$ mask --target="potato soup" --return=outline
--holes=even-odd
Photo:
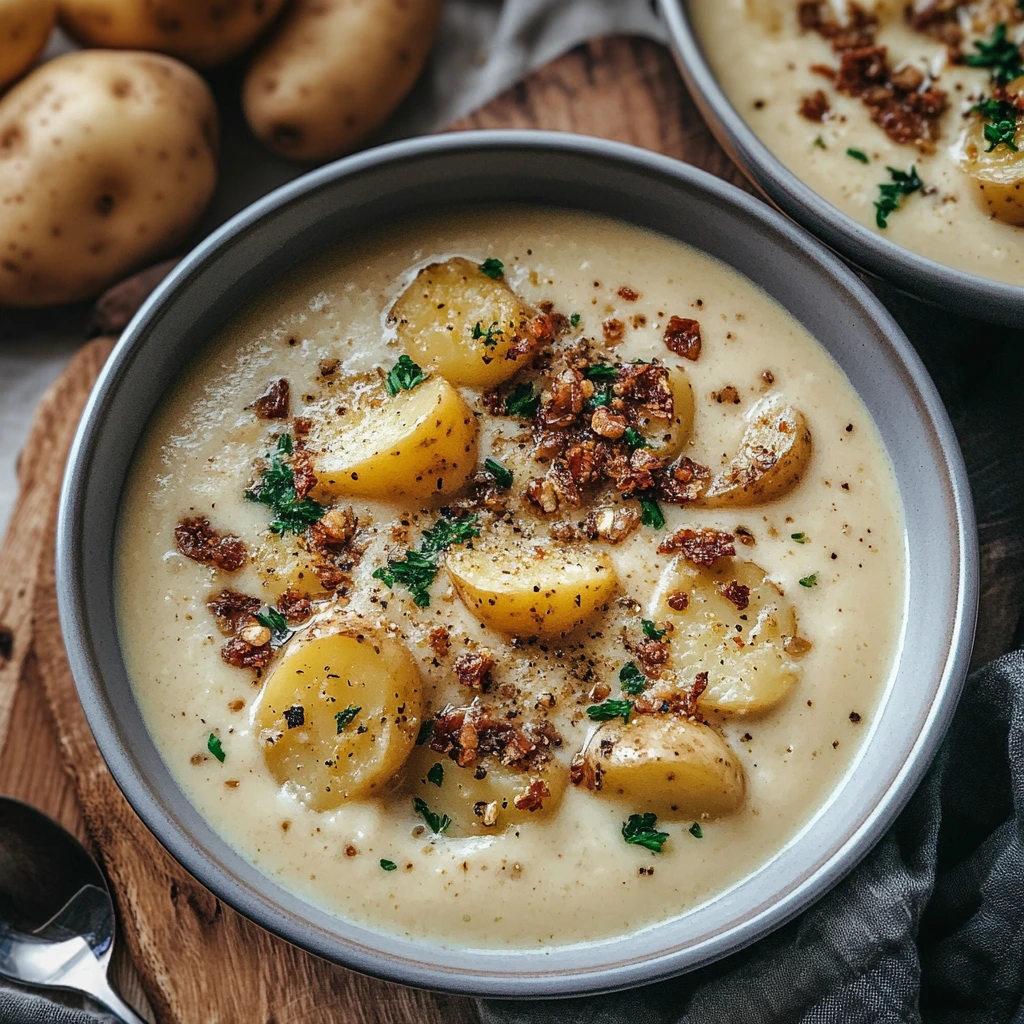
[[[689,7],[696,31],[709,62],[731,103],[768,148],[800,179],[844,213],[897,244],[940,263],[991,280],[1024,286],[1024,69],[1020,45],[1024,37],[1024,12],[1014,0],[917,0],[864,0],[863,5],[840,0],[694,0]]]
[[[892,669],[902,627],[905,570],[903,514],[888,458],[870,416],[828,353],[781,307],[729,268],[668,237],[596,216],[541,207],[474,209],[379,229],[303,266],[214,338],[150,423],[122,502],[117,553],[119,632],[136,699],[176,780],[211,825],[261,871],[321,907],[378,930],[441,943],[496,949],[599,940],[672,917],[720,894],[773,857],[813,817],[855,762]]]

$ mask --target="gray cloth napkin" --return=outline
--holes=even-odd
[[[950,733],[932,769],[888,834],[853,873],[801,917],[747,950],[679,979],[619,994],[578,1000],[529,1003],[483,1001],[480,1006],[485,1024],[623,1024],[639,1020],[647,1024],[910,1024],[997,1024],[1024,1019],[1024,651],[1016,651],[971,675]]]
[[[2,987],[0,991],[0,1023],[5,1024],[117,1024],[116,1019],[106,1014],[95,1013],[83,1008],[85,1002],[69,994],[55,994],[51,996],[14,987]]]

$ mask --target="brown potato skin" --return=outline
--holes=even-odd
[[[270,149],[286,157],[303,161],[326,161],[351,150],[385,121],[414,84],[427,58],[439,23],[443,0],[297,0],[285,14],[279,27],[253,60],[243,86],[243,108],[251,130]]]
[[[206,68],[224,63],[250,47],[283,7],[285,0],[59,0],[59,15],[61,26],[78,41],[89,46],[149,50],[169,54],[196,66]]]
[[[42,65],[0,99],[0,305],[41,306],[86,299],[181,243],[206,208],[216,181],[217,110],[207,85],[193,70],[171,58],[151,53],[93,50],[64,55]]]
[[[50,34],[56,22],[56,0],[0,0],[0,89],[19,78],[32,64],[44,49]]]

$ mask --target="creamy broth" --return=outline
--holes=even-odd
[[[1024,228],[991,216],[976,181],[962,170],[960,157],[967,128],[979,119],[970,109],[991,93],[989,70],[948,63],[946,44],[908,25],[902,3],[863,3],[865,8],[879,12],[878,44],[887,47],[891,67],[911,66],[935,77],[935,84],[948,94],[948,106],[939,121],[940,134],[933,152],[893,141],[871,118],[869,109],[858,97],[844,94],[812,67],[838,68],[839,60],[829,40],[814,31],[800,30],[796,0],[697,0],[689,6],[694,25],[709,63],[733,106],[776,157],[812,189],[850,217],[898,245],[943,264],[991,280],[1024,286]],[[890,182],[889,165],[905,172],[915,166],[924,188],[904,198],[883,230],[875,223],[880,184]],[[826,95],[830,110],[820,123],[800,115],[801,103],[819,89]],[[968,33],[961,47],[970,54],[974,38],[991,38],[991,32]],[[1024,146],[1024,119],[1018,121],[1017,146]],[[1022,25],[1010,25],[1010,38],[1021,39]],[[847,154],[850,149],[863,154],[867,163]],[[996,155],[1010,156],[1004,145]]]
[[[819,809],[855,761],[892,666],[901,628],[905,568],[902,511],[889,463],[873,422],[837,366],[819,344],[783,309],[735,272],[675,240],[598,216],[535,208],[478,209],[381,229],[304,265],[214,339],[156,414],[141,445],[123,501],[117,553],[117,601],[121,642],[137,702],[170,770],[203,817],[250,862],[311,902],[375,929],[448,944],[492,948],[597,940],[674,916],[724,891],[776,854]],[[451,662],[467,643],[482,642],[496,655],[493,676],[530,717],[544,711],[564,739],[554,756],[561,772],[594,725],[584,712],[602,682],[618,698],[618,671],[630,658],[620,638],[624,626],[635,631],[671,555],[657,554],[659,541],[682,526],[749,529],[754,546],[737,546],[737,556],[757,561],[797,607],[800,636],[810,642],[797,683],[779,705],[758,715],[710,716],[733,747],[747,777],[747,798],[737,814],[700,821],[702,839],[689,832],[693,818],[658,820],[670,837],[659,854],[624,842],[619,830],[634,807],[612,795],[570,785],[554,813],[490,832],[459,836],[460,815],[445,786],[405,787],[385,799],[347,801],[335,810],[315,812],[269,773],[261,752],[253,714],[263,679],[221,660],[223,641],[205,601],[226,585],[274,604],[280,591],[250,564],[229,575],[184,557],[175,549],[174,528],[185,515],[205,515],[258,552],[267,535],[268,509],[242,497],[254,478],[254,466],[288,423],[256,419],[251,404],[276,377],[291,381],[293,414],[330,407],[332,385],[317,372],[322,360],[341,359],[335,377],[395,364],[399,352],[384,315],[418,267],[452,255],[501,259],[508,282],[526,301],[581,315],[575,334],[601,340],[607,318],[626,324],[614,360],[657,359],[686,368],[696,397],[695,424],[686,453],[717,470],[736,449],[748,409],[766,394],[779,394],[805,413],[814,444],[809,470],[792,492],[763,506],[713,509],[663,503],[665,529],[642,526],[619,545],[599,543],[619,571],[618,595],[586,627],[561,640],[513,642],[481,624],[458,599],[442,568],[425,609],[370,575],[419,537],[437,513],[380,502],[354,501],[367,545],[351,574],[347,610],[389,619],[422,672],[428,714],[474,696],[456,682]],[[479,455],[515,460],[508,418],[485,416],[478,391],[461,391],[479,417]],[[662,336],[671,315],[699,319],[704,343],[698,361],[684,361],[667,349]],[[549,543],[549,519],[582,520],[586,507],[545,519],[517,496],[524,481],[518,476],[509,505],[538,542]],[[453,835],[434,836],[412,809],[412,792],[456,819]],[[439,658],[427,637],[438,624],[450,630],[451,654]],[[220,736],[223,764],[206,750],[210,731]],[[449,778],[462,768],[439,756]],[[640,294],[632,301],[619,296],[624,285]],[[412,534],[391,529],[405,516]]]

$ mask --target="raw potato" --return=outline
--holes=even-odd
[[[386,626],[351,615],[344,615],[312,628],[305,637],[293,640],[268,680],[257,704],[254,724],[267,766],[279,783],[290,785],[311,808],[320,811],[336,807],[344,801],[382,796],[414,747],[421,714],[421,682],[415,663],[403,643],[386,632]],[[352,707],[360,708],[351,721],[342,725],[335,715]],[[289,726],[286,709],[295,724]]]
[[[583,784],[603,796],[621,798],[632,813],[653,812],[664,818],[684,818],[717,817],[735,812],[745,802],[746,782],[742,765],[725,739],[710,726],[670,714],[643,715],[635,713],[628,723],[616,721],[603,725],[592,734],[582,750]]]
[[[79,41],[90,46],[134,49],[163,52],[204,68],[221,64],[247,49],[279,12],[286,0],[59,0],[61,26]]]
[[[242,103],[250,128],[271,150],[296,160],[324,161],[349,151],[384,122],[412,87],[428,56],[441,18],[442,0],[294,0],[270,41],[258,52],[245,78]]]
[[[495,387],[513,375],[523,366],[524,359],[509,358],[509,348],[538,329],[537,313],[514,293],[503,278],[496,280],[484,274],[477,263],[461,256],[423,267],[394,304],[388,319],[394,323],[398,341],[414,361],[439,373],[454,384],[484,389]]]
[[[797,620],[794,606],[755,563],[734,559],[719,561],[714,569],[704,570],[690,565],[680,555],[663,573],[648,613],[660,628],[667,628],[669,659],[665,666],[665,678],[653,685],[657,688],[667,684],[669,689],[688,689],[699,672],[708,672],[708,684],[697,706],[704,711],[712,709],[728,713],[756,713],[776,706],[800,679],[800,667],[786,649],[806,649],[805,641],[793,641],[797,634]],[[733,582],[749,588],[748,606],[741,609],[721,592]],[[673,610],[667,600],[678,592],[687,596],[687,607],[681,611]]]
[[[450,815],[453,822],[445,834],[453,836],[502,833],[511,826],[543,821],[556,811],[567,787],[568,771],[559,761],[549,762],[542,771],[523,772],[504,765],[496,756],[482,758],[478,765],[463,768],[447,757],[423,746],[417,748],[408,761],[408,783],[411,794],[422,798],[434,812]],[[533,780],[541,780],[548,788],[550,795],[543,798],[542,806],[533,811],[516,808],[515,799],[526,791]],[[427,779],[427,774],[436,763],[442,766],[443,776],[440,788]],[[482,779],[476,777],[480,768],[486,773]],[[496,816],[492,824],[485,823],[492,814]],[[496,805],[488,812],[485,807],[492,804]]]
[[[1004,144],[997,146],[990,152],[986,152],[989,146],[984,137],[984,119],[976,114],[962,135],[960,150],[960,164],[962,169],[976,183],[978,200],[989,215],[1012,225],[1024,227],[1024,118],[1018,116],[1015,140],[1018,150],[1014,151]]]
[[[217,111],[209,88],[194,71],[173,59],[155,54],[93,50],[60,56],[38,68],[0,100],[0,305],[33,306],[70,302],[91,296],[182,242],[202,214],[212,194],[216,178]]]
[[[701,500],[705,506],[737,505],[744,506],[770,501],[792,490],[802,479],[812,452],[811,435],[802,413],[775,396],[766,396],[751,408],[737,454],[726,467],[711,480]]]
[[[345,414],[320,420],[308,443],[315,452],[314,463],[319,482],[312,496],[329,502],[341,496],[358,496],[391,500],[399,495],[418,500],[443,497],[461,489],[475,467],[477,452],[477,422],[470,409],[453,387],[437,375],[411,389],[390,397],[377,378],[358,378],[355,392]]]
[[[521,636],[558,636],[577,628],[602,609],[616,589],[618,581],[613,562],[605,552],[582,546],[558,545],[546,540],[542,543],[491,534],[488,539],[476,541],[475,546],[449,550],[445,564],[462,601],[485,625],[504,633]]]
[[[0,0],[0,89],[13,82],[29,68],[43,50],[56,21],[56,0]]]

